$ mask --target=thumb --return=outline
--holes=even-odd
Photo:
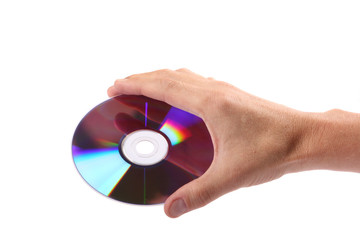
[[[174,218],[178,217],[185,213],[204,206],[217,198],[222,195],[221,191],[220,182],[217,178],[218,174],[210,173],[209,169],[205,174],[198,178],[183,186],[174,193],[167,199],[165,203],[164,210],[167,216]]]

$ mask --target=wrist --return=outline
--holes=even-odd
[[[303,113],[303,119],[304,119],[300,125],[300,131],[298,145],[295,152],[292,156],[290,161],[293,163],[293,171],[300,171],[320,169],[343,171],[351,171],[360,172],[360,115],[339,110],[332,110],[324,113]]]

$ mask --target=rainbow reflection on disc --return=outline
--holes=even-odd
[[[93,108],[81,121],[77,127],[73,137],[72,148],[73,160],[78,171],[86,182],[97,191],[111,198],[124,202],[136,204],[152,204],[163,203],[172,193],[185,184],[202,175],[208,168],[212,161],[214,152],[210,134],[201,118],[162,102],[142,96],[122,95],[110,99]],[[154,165],[142,166],[135,164],[125,157],[121,150],[123,139],[139,130],[148,130],[161,134],[166,140],[168,144],[168,150],[164,159]]]

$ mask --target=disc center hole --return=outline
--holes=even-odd
[[[153,143],[149,141],[145,140],[141,140],[143,141],[138,142],[136,145],[135,149],[137,153],[141,155],[145,155],[149,154],[153,152],[155,147]]]

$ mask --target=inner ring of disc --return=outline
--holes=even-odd
[[[168,155],[169,146],[168,142],[163,135],[153,130],[144,129],[142,130],[137,130],[128,134],[122,141],[120,145],[121,151],[126,159],[131,163],[142,166],[149,166],[154,165],[158,163],[164,159]],[[144,143],[149,146],[150,150],[148,149],[141,149]]]

